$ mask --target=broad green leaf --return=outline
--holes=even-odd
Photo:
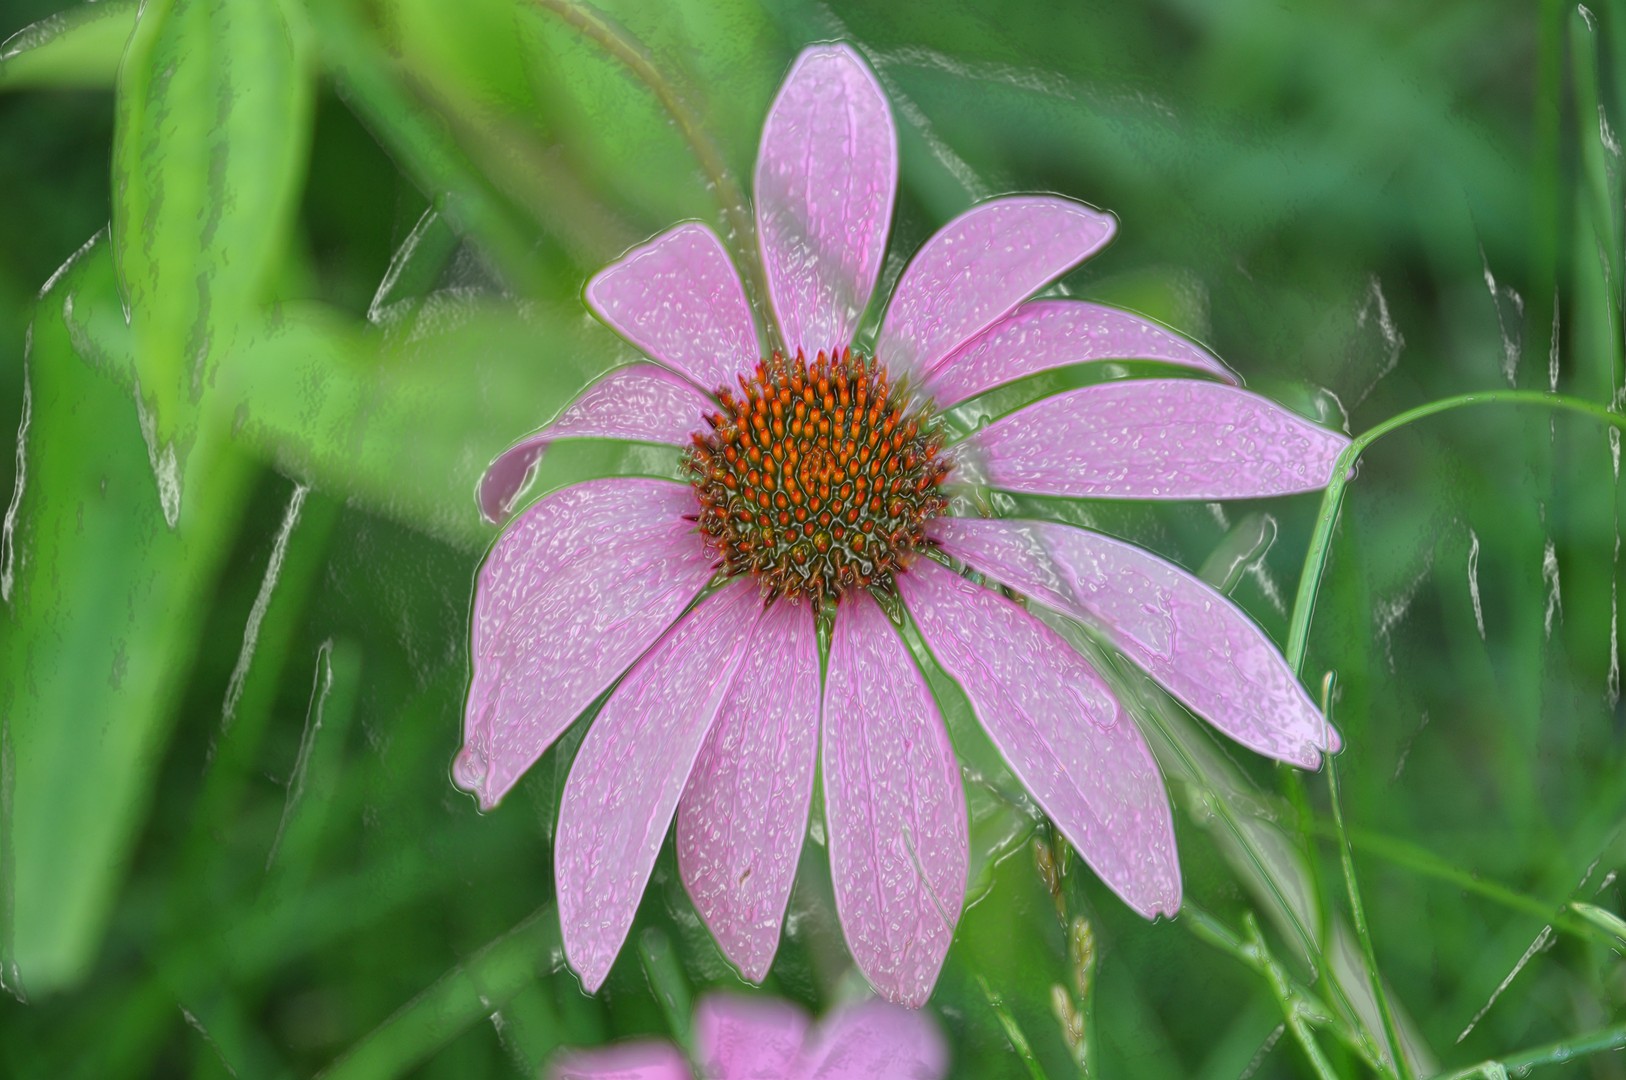
[[[137,4],[134,0],[112,0],[103,3],[85,4],[48,17],[15,33],[0,45],[0,90],[43,88],[106,88],[112,85],[122,55],[136,20]]]
[[[114,364],[130,349],[119,322],[99,324],[116,335],[94,344],[70,332],[62,316],[95,296],[104,311],[117,303],[109,246],[102,237],[82,251],[41,299],[33,325],[26,373],[31,412],[22,447],[23,477],[12,533],[5,650],[0,651],[0,715],[11,776],[0,818],[11,892],[1,939],[14,951],[6,963],[29,994],[40,995],[74,986],[94,959],[122,873],[143,822],[164,741],[203,631],[211,585],[232,542],[252,466],[227,445],[223,424],[203,424],[197,434],[188,506],[171,527],[160,513],[155,479],[128,391],[81,361],[78,350],[95,344],[97,363]]]
[[[216,363],[238,332],[238,320],[267,299],[297,204],[311,121],[311,82],[306,68],[303,26],[289,20],[278,2],[234,3],[229,0],[151,0],[143,8],[119,72],[113,166],[114,194],[112,235],[122,291],[132,325],[145,439],[162,479],[159,490],[167,522],[176,523],[186,457],[196,437],[200,402],[213,385]]]

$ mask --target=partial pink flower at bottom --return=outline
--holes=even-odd
[[[714,994],[702,1000],[695,1013],[695,1038],[699,1080],[939,1080],[947,1073],[948,1051],[935,1025],[919,1013],[875,1000],[839,1007],[814,1026],[798,1007],[779,1000]],[[550,1080],[690,1080],[694,1077],[681,1053],[669,1043],[650,1040],[597,1050],[568,1052],[555,1062],[547,1074]]]
[[[962,911],[968,863],[967,811],[956,756],[936,701],[890,610],[905,614],[937,665],[957,683],[1011,770],[1104,883],[1146,918],[1177,911],[1182,889],[1165,786],[1140,731],[1101,677],[1031,606],[1086,621],[1213,727],[1258,752],[1310,769],[1339,742],[1271,641],[1225,596],[1172,563],[1111,537],[1049,520],[977,517],[974,489],[1093,499],[1221,500],[1282,495],[1325,487],[1348,440],[1243,389],[1209,352],[1134,314],[1091,303],[1029,298],[1110,240],[1114,218],[1060,196],[1010,196],[974,206],[930,238],[901,275],[870,346],[860,324],[877,284],[897,182],[897,141],[885,96],[863,60],[843,45],[817,45],[800,55],[767,116],[755,177],[757,231],[782,353],[765,351],[733,263],[708,227],[681,224],[601,271],[586,288],[594,312],[652,359],[607,373],[547,427],[497,459],[482,484],[483,509],[500,520],[553,439],[587,437],[663,443],[685,450],[690,482],[624,477],[577,484],[539,499],[509,522],[479,573],[472,628],[473,673],[455,779],[489,809],[596,699],[609,692],[581,745],[563,792],[554,854],[565,954],[590,992],[601,986],[621,946],[673,820],[680,877],[721,949],[750,981],[762,981],[775,953],[819,773],[836,909],[855,962],[885,998],[917,1006],[929,997]],[[1186,377],[1115,379],[1042,398],[953,441],[940,412],[1033,373],[1122,358],[1162,361]],[[967,569],[1026,598],[1026,606],[965,576]]]

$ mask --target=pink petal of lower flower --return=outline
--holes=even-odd
[[[465,745],[453,768],[456,783],[479,796],[483,808],[492,808],[538,757],[676,618],[712,576],[712,559],[685,514],[694,513],[694,494],[687,485],[654,479],[616,478],[588,482],[553,493],[523,511],[497,541],[478,574],[472,622],[472,678],[465,710]]]
[[[1010,196],[983,203],[952,220],[927,241],[905,271],[895,291],[880,332],[875,354],[895,373],[930,371],[947,355],[1007,314],[1033,293],[1104,246],[1114,233],[1115,219],[1085,205],[1055,196]]]
[[[854,959],[875,988],[887,999],[916,1008],[928,999],[950,943],[963,904],[968,860],[968,829],[964,796],[955,756],[934,699],[895,628],[867,592],[854,589],[839,604],[830,649],[823,710],[822,767],[830,858],[837,911]]]
[[[1321,489],[1329,482],[1336,459],[1350,441],[1345,436],[1313,424],[1262,397],[1236,387],[1196,380],[1139,379],[1105,383],[1055,395],[1013,412],[971,436],[965,444],[981,453],[990,485],[1013,491],[1087,498],[1220,499],[1265,497]]]
[[[945,1041],[934,1023],[924,1014],[874,999],[841,1007],[824,1019],[796,1068],[785,1075],[794,1080],[868,1080],[884,1077],[890,1080],[940,1080],[948,1072],[948,1053]]]
[[[1309,768],[1319,767],[1321,750],[1337,751],[1340,742],[1274,645],[1234,603],[1209,585],[1147,551],[1115,539],[1068,526],[1048,522],[944,518],[933,524],[932,537],[952,556],[1047,605],[1091,622],[1194,712],[1237,741],[1262,754]]]
[[[693,902],[722,949],[750,981],[759,982],[765,977],[778,945],[781,925],[807,827],[816,752],[820,698],[819,658],[814,618],[808,607],[781,601],[765,614],[741,659],[740,666],[680,803],[676,836],[679,868]]]
[[[479,499],[482,512],[489,521],[499,522],[508,511],[552,441],[564,438],[612,438],[686,446],[691,433],[702,427],[703,415],[716,411],[714,402],[684,379],[654,364],[633,364],[612,370],[585,390],[550,423],[503,452],[490,465],[480,482]]]
[[[788,349],[804,349],[809,357],[850,344],[856,323],[868,304],[884,254],[897,180],[897,139],[886,97],[866,64],[846,45],[815,45],[803,51],[792,68],[770,110],[763,129],[755,180],[758,233],[774,308]]]
[[[1026,303],[943,360],[927,379],[927,389],[938,406],[945,409],[1015,379],[1064,366],[1102,360],[1155,360],[1202,370],[1234,384],[1236,376],[1205,349],[1150,320],[1123,310],[1093,303],[1067,300],[1042,300]]]
[[[625,1044],[603,1049],[570,1051],[560,1056],[549,1068],[546,1074],[548,1080],[690,1080],[690,1072],[681,1054],[669,1043],[652,1040]]]
[[[697,1061],[707,1080],[783,1080],[790,1075],[790,1070],[805,1041],[809,1024],[807,1016],[798,1007],[777,999],[748,997],[716,992],[703,999],[695,1010],[695,1046]]]
[[[1019,779],[1098,876],[1136,911],[1149,918],[1178,911],[1181,891],[1173,828],[1165,786],[1143,738],[1102,680],[1060,636],[1007,599],[924,558],[897,580],[905,602],[934,657],[967,695],[978,718]]]
[[[591,993],[601,985],[623,943],[682,792],[736,670],[737,661],[762,610],[756,584],[741,580],[708,598],[684,618],[634,666],[595,718],[578,752],[562,796],[555,855],[555,876],[566,957]]]
[[[738,274],[715,234],[703,224],[688,223],[669,230],[598,273],[587,285],[586,301],[603,320],[645,354],[683,374],[704,389],[713,390],[732,383],[734,376],[761,358],[754,323]]]

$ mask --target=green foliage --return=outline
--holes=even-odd
[[[1147,730],[1175,798],[1188,905],[1178,919],[1146,925],[1106,891],[1029,805],[948,679],[929,671],[963,758],[973,827],[972,893],[933,1003],[963,1077],[1495,1076],[1555,1065],[1554,1074],[1621,1078],[1626,1000],[1619,435],[1626,370],[1626,229],[1619,134],[1626,120],[1626,8],[1471,2],[1054,4],[509,0],[155,0],[68,5],[24,0],[0,30],[0,251],[0,426],[19,430],[0,576],[0,1074],[26,1076],[534,1075],[558,1048],[650,1033],[685,1043],[693,999],[739,982],[697,920],[667,852],[605,992],[589,999],[562,965],[552,904],[551,831],[580,724],[495,813],[481,817],[447,777],[460,732],[472,574],[495,532],[477,516],[473,488],[487,461],[632,352],[584,311],[583,281],[628,247],[681,218],[711,222],[750,270],[746,204],[760,120],[789,61],[806,42],[842,36],[867,52],[895,100],[903,152],[896,254],[981,197],[1009,190],[1057,190],[1116,212],[1120,238],[1059,290],[1141,310],[1205,341],[1256,389],[1360,436],[1329,495],[1220,507],[1008,501],[1137,539],[1219,583],[1283,644],[1346,737],[1336,776],[1295,774],[1226,746],[1074,623],[1058,626],[1101,665]],[[835,921],[824,849],[809,843],[768,990],[821,1011],[861,990]],[[675,475],[668,450],[576,441],[551,450],[534,490],[615,473]],[[958,425],[1115,370],[1043,375],[955,410]]]

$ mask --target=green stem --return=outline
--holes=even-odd
[[[1234,957],[1263,976],[1270,985],[1288,1026],[1320,1080],[1333,1080],[1337,1075],[1311,1030],[1311,1022],[1329,1027],[1380,1073],[1387,1070],[1382,1064],[1371,1060],[1369,1051],[1357,1039],[1340,1031],[1331,1013],[1311,992],[1296,984],[1264,944],[1258,925],[1251,912],[1245,918],[1248,939],[1242,939],[1212,916],[1188,901],[1183,907],[1182,919],[1199,938]]]
[[[1030,1045],[1014,1016],[1005,1004],[1002,997],[992,989],[985,978],[979,975],[977,981],[1017,1055],[1023,1062],[1032,1080],[1047,1080],[1047,1075],[1034,1054]]]
[[[1495,404],[1530,405],[1581,414],[1626,431],[1626,416],[1585,400],[1564,395],[1534,391],[1500,390],[1465,394],[1434,401],[1394,416],[1356,437],[1333,464],[1332,477],[1325,490],[1296,595],[1284,656],[1296,674],[1302,674],[1312,614],[1344,493],[1354,465],[1369,446],[1387,434],[1429,416],[1468,407]]]
[[[1475,1065],[1443,1076],[1439,1080],[1461,1080],[1495,1074],[1489,1070],[1499,1065],[1508,1074],[1523,1076],[1532,1069],[1548,1065],[1570,1064],[1579,1058],[1601,1052],[1626,1048],[1626,1022],[1574,1038],[1561,1040],[1504,1058]]]
[[[534,0],[542,8],[551,13],[595,43],[649,88],[688,145],[709,183],[728,226],[729,243],[743,272],[745,290],[762,326],[769,329],[771,337],[777,337],[777,327],[765,302],[768,295],[764,272],[755,254],[754,221],[742,190],[702,123],[671,81],[661,71],[646,48],[635,37],[590,5],[572,0]],[[779,347],[778,341],[770,341],[770,347]]]
[[[1355,933],[1361,945],[1366,964],[1369,981],[1392,1057],[1401,1080],[1414,1080],[1414,1074],[1402,1043],[1377,960],[1374,946],[1365,915],[1354,866],[1352,851],[1345,827],[1335,755],[1328,754],[1325,759],[1330,798],[1344,876],[1350,901]]]

